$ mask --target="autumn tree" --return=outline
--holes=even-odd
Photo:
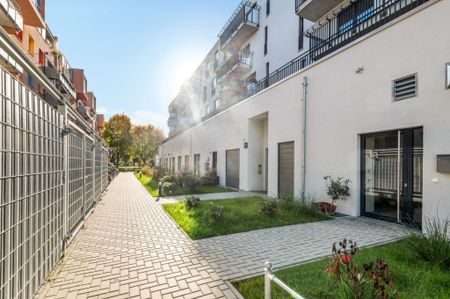
[[[157,154],[160,143],[164,140],[165,136],[162,130],[158,128],[151,125],[144,126],[134,126],[131,131],[132,140],[131,153],[134,160],[143,164],[144,165],[148,164],[150,161],[154,159]]]
[[[116,166],[118,166],[121,160],[124,161],[129,157],[130,149],[132,144],[132,140],[131,131],[132,127],[130,118],[124,114],[116,114],[109,119],[106,123],[102,135],[108,145],[112,149],[113,160]]]

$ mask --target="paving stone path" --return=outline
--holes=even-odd
[[[347,237],[356,240],[362,247],[391,241],[405,235],[406,230],[400,226],[363,218],[349,218],[299,225],[295,225],[249,232],[194,241],[184,234],[163,210],[160,204],[154,201],[132,174],[120,174],[109,187],[107,192],[69,248],[66,256],[37,295],[37,298],[213,298],[237,298],[236,293],[227,281],[229,280],[262,273],[264,262],[270,260],[278,268],[329,255],[331,242]]]

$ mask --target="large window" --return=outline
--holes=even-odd
[[[268,28],[269,27],[265,26],[265,35],[264,50],[264,54],[265,56],[268,52]]]
[[[299,26],[298,45],[298,49],[299,51],[303,49],[304,45],[304,19],[301,17],[299,17]]]
[[[184,163],[184,168],[185,172],[189,172],[190,170],[190,157],[189,155],[185,155],[184,160],[185,160]]]
[[[195,154],[194,157],[194,174],[196,175],[200,175],[200,154]]]

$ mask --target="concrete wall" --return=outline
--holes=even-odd
[[[279,142],[295,141],[295,193],[299,195],[301,179],[301,151],[302,79],[307,76],[309,82],[307,102],[307,161],[306,192],[316,194],[318,199],[326,200],[325,187],[323,179],[324,175],[343,176],[351,178],[351,197],[348,201],[339,203],[338,211],[353,215],[360,215],[360,138],[361,134],[405,128],[424,127],[424,156],[423,207],[425,215],[439,215],[444,218],[450,214],[450,175],[436,173],[436,154],[450,154],[450,90],[444,88],[445,74],[445,64],[450,62],[450,47],[448,13],[450,9],[450,0],[439,1],[396,23],[380,29],[375,33],[284,81],[218,115],[163,144],[161,148],[161,156],[200,153],[203,164],[212,151],[218,151],[218,172],[221,184],[225,184],[225,149],[241,148],[241,189],[250,190],[257,186],[260,179],[254,167],[262,158],[251,154],[254,146],[262,146],[257,136],[262,134],[255,129],[254,117],[267,114],[267,141],[269,152],[268,195],[277,195],[277,146]],[[418,73],[419,83],[418,96],[398,102],[392,102],[391,85],[393,80],[413,73]],[[359,74],[354,71],[362,65],[365,70]],[[244,142],[248,142],[248,149],[243,148]]]

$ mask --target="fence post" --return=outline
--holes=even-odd
[[[272,269],[272,265],[269,261],[265,263],[264,274],[264,281],[265,299],[272,299],[271,279]]]

